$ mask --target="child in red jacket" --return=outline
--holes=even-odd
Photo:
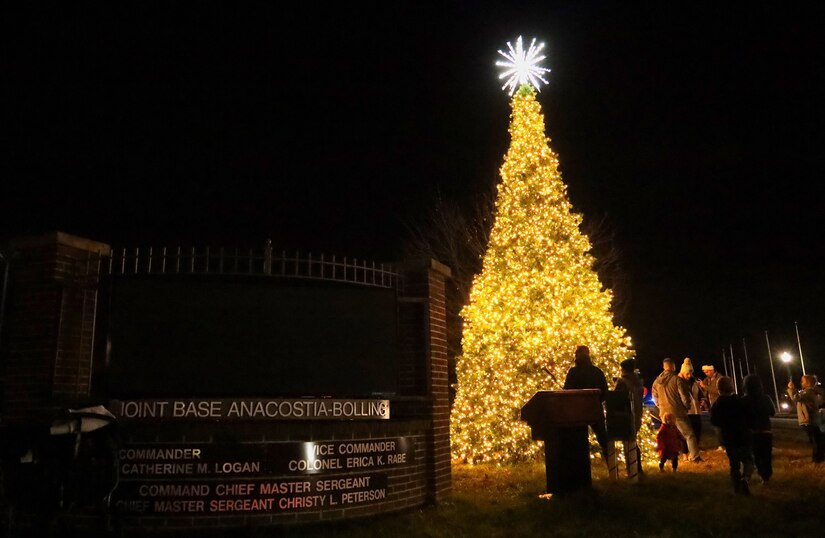
[[[668,412],[662,417],[663,421],[657,435],[657,449],[660,459],[659,468],[663,473],[666,460],[670,460],[674,472],[677,470],[680,451],[685,440],[675,424],[675,418],[673,413]]]

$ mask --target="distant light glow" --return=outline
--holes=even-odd
[[[784,410],[787,410],[791,407],[790,406],[787,402],[782,402],[781,404],[781,408]]]
[[[787,352],[783,352],[785,353],[782,353],[781,358],[783,362],[788,363],[792,360],[791,354]]]
[[[497,52],[507,60],[505,61],[497,60],[496,65],[505,69],[500,75],[499,79],[508,79],[502,88],[509,91],[510,95],[514,94],[517,88],[524,84],[530,84],[538,91],[541,83],[548,84],[548,82],[542,75],[550,72],[550,69],[542,67],[538,64],[547,57],[540,54],[544,46],[544,42],[536,45],[536,38],[533,39],[528,49],[524,50],[521,35],[516,40],[515,48],[507,41],[508,53],[501,50]]]

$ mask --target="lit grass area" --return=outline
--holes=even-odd
[[[703,443],[705,462],[697,464],[680,462],[679,471],[660,473],[657,466],[647,467],[645,480],[639,484],[630,484],[624,479],[610,480],[601,461],[595,459],[593,467],[594,489],[565,497],[539,498],[545,487],[544,467],[540,464],[508,466],[453,466],[453,497],[435,507],[367,520],[308,528],[293,528],[276,532],[260,530],[254,536],[381,537],[407,536],[436,537],[586,536],[737,536],[825,537],[825,465],[812,465],[807,440],[794,422],[784,421],[775,431],[774,476],[769,486],[762,486],[754,476],[751,497],[735,496],[730,485],[727,460],[723,452],[714,450],[714,437],[708,433]]]

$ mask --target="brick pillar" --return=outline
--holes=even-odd
[[[445,281],[452,274],[448,267],[434,260],[424,262],[407,263],[402,267],[403,287],[401,295],[401,324],[408,323],[418,318],[421,322],[417,340],[420,344],[421,353],[407,344],[401,347],[412,351],[402,362],[402,392],[409,394],[418,393],[426,398],[426,414],[432,424],[427,437],[428,477],[428,496],[433,503],[443,500],[451,491],[451,467],[449,423],[450,413],[447,347],[447,337]],[[415,356],[420,357],[413,365],[408,364],[408,359]]]
[[[3,421],[7,422],[27,419],[55,408],[77,406],[89,399],[99,272],[101,256],[110,254],[109,245],[59,232],[54,232],[41,236],[12,241],[9,256],[9,279],[3,328]]]

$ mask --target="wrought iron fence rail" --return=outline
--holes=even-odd
[[[113,250],[104,269],[111,275],[193,274],[253,275],[339,281],[387,288],[396,287],[398,275],[392,266],[353,258],[309,254],[303,255],[297,252],[292,256],[283,251],[278,255],[269,248],[260,249],[188,248],[176,247],[155,249],[150,247],[145,249],[138,248]]]

